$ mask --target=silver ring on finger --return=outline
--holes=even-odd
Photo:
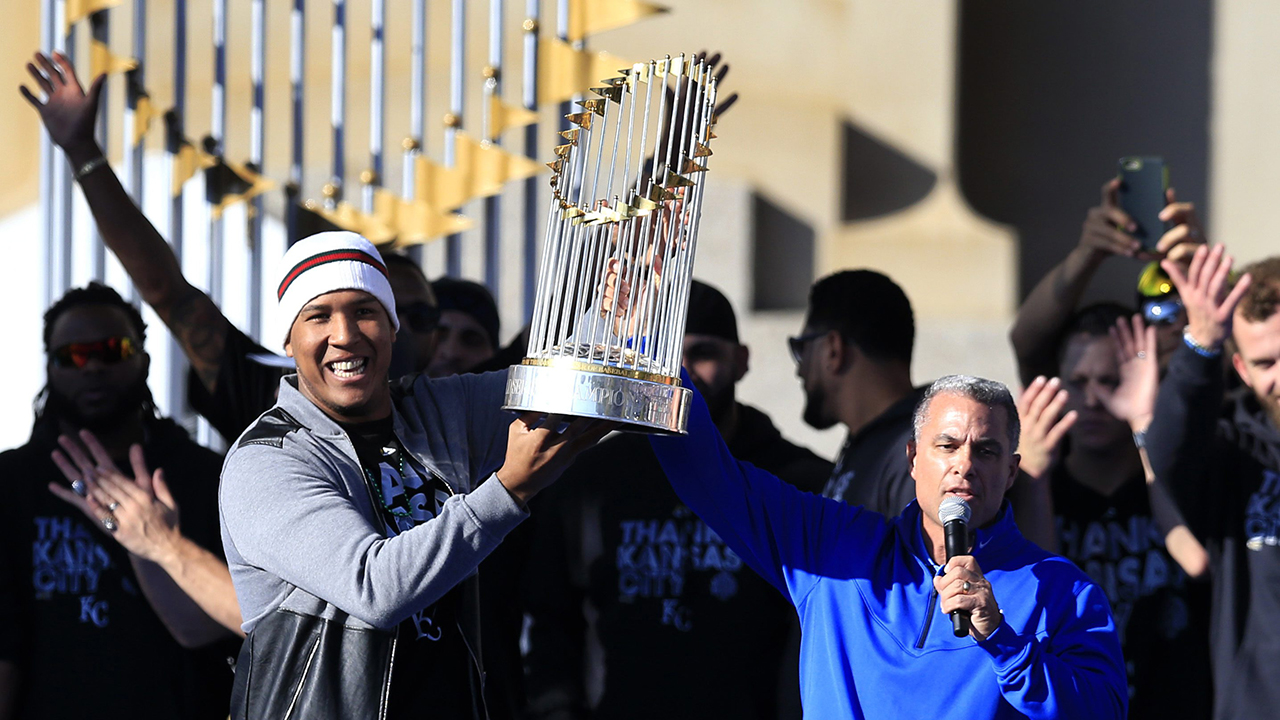
[[[113,515],[109,515],[101,519],[104,528],[109,532],[115,533],[118,528],[118,524],[116,519]]]
[[[972,589],[972,584],[967,580],[963,582],[962,587],[963,592],[967,593]]]
[[[71,484],[71,488],[73,492],[82,497],[87,497],[87,486],[83,479],[76,479]]]
[[[1135,356],[1139,359],[1146,359],[1148,353],[1144,350],[1138,350]]]
[[[120,507],[120,502],[113,501],[107,506],[109,511],[114,512]]]

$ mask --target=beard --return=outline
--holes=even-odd
[[[835,419],[828,416],[823,406],[824,394],[818,389],[806,389],[806,401],[802,417],[805,423],[818,430],[825,430],[835,425]]]
[[[123,421],[141,411],[145,402],[150,398],[145,374],[129,385],[123,387],[109,407],[91,412],[82,412],[75,400],[62,394],[52,384],[48,388],[48,396],[42,415],[63,421],[77,428],[84,429],[97,433],[118,428]]]

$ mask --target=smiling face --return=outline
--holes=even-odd
[[[941,528],[937,511],[943,499],[950,495],[965,500],[972,510],[971,528],[983,526],[996,518],[1005,494],[1016,479],[1019,457],[1010,446],[1008,419],[1003,408],[992,408],[962,395],[945,392],[931,398],[917,441],[910,443],[908,450],[911,472],[916,485],[917,499],[926,523]]]
[[[1261,321],[1249,322],[1237,309],[1233,329],[1233,339],[1237,349],[1232,358],[1234,368],[1246,385],[1250,388],[1275,427],[1280,428],[1280,311]]]
[[[342,290],[318,296],[303,306],[292,326],[285,351],[297,364],[300,392],[336,421],[348,423],[380,419],[390,413],[390,394],[387,382],[394,334],[387,310],[372,294],[356,290]]]

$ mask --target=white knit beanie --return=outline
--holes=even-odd
[[[331,231],[316,234],[301,240],[288,249],[281,264],[282,274],[277,290],[279,319],[286,332],[284,343],[288,343],[292,326],[302,308],[315,297],[342,290],[361,290],[369,293],[379,300],[388,313],[394,330],[399,330],[398,316],[386,266],[373,244],[358,234],[346,231]]]

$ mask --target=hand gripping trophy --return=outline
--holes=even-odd
[[[714,138],[716,79],[705,62],[683,55],[636,64],[592,91],[600,97],[582,102],[583,112],[566,116],[575,127],[560,134],[569,142],[557,147],[544,246],[526,358],[510,370],[504,409],[614,420],[626,431],[685,433],[690,390],[680,385],[679,366],[710,140]]]

